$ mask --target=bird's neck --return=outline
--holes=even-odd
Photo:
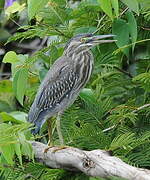
[[[74,60],[74,58],[76,58],[86,54],[91,54],[91,51],[88,49],[80,49],[76,48],[76,49],[70,51],[69,49],[64,52],[64,55]]]
[[[92,54],[90,50],[86,51],[85,51],[78,54],[79,55],[74,54],[75,56],[76,57],[72,57],[73,65],[73,70],[75,71],[79,78],[79,83],[77,91],[84,87],[85,85],[88,81],[91,75],[91,74],[93,67],[94,59]]]

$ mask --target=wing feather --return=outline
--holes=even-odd
[[[76,73],[71,71],[69,71],[63,67],[60,72],[58,77],[57,77],[55,81],[49,81],[40,89],[38,93],[30,110],[29,115],[29,121],[32,122],[38,121],[38,118],[42,119],[41,118],[41,113],[43,116],[43,120],[45,115],[46,117],[46,112],[49,111],[49,112],[54,110],[56,106],[62,102],[64,98],[69,97],[71,91],[73,91],[75,85],[78,79],[78,77]]]

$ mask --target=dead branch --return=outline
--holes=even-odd
[[[116,157],[111,155],[109,152],[101,150],[84,151],[77,148],[69,147],[64,148],[66,149],[60,149],[60,147],[50,147],[46,153],[44,151],[48,146],[39,142],[35,142],[31,142],[33,149],[35,153],[35,157],[38,161],[43,163],[47,166],[51,168],[57,168],[64,169],[72,171],[80,171],[84,173],[89,176],[98,177],[102,177],[107,178],[105,177],[115,176],[124,178],[130,180],[150,180],[150,170],[143,169],[141,168],[137,168],[127,164],[120,159]]]

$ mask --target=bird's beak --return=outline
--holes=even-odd
[[[111,34],[107,35],[97,35],[92,37],[91,41],[94,43],[98,44],[103,43],[108,43],[115,42],[118,40],[110,39],[105,39],[107,38],[111,38],[116,36],[114,35]]]

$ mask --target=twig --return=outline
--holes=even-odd
[[[133,76],[128,72],[122,69],[121,69],[116,66],[113,67],[120,72],[121,72],[127,75],[131,78],[133,78]]]
[[[103,130],[102,132],[106,132],[110,130],[115,128],[115,125],[112,126]]]
[[[114,68],[120,72],[130,77],[131,78],[133,78],[131,74],[128,72],[122,69],[121,69],[118,67],[114,65],[110,65],[106,64],[108,65],[104,64],[101,64],[101,66],[106,66]]]
[[[124,9],[120,14],[121,17],[129,8],[128,7]]]
[[[22,26],[15,21],[15,20],[10,17],[9,18],[13,23],[14,21],[14,25],[15,24],[19,27],[20,27]]]
[[[30,73],[35,76],[38,76],[38,74],[34,73],[33,72],[29,70],[29,74]]]
[[[131,112],[134,113],[135,113],[147,107],[150,107],[150,104],[146,104],[144,105],[140,107],[139,107],[133,111]]]
[[[140,27],[145,30],[150,31],[150,28],[144,27]]]
[[[150,107],[150,104],[146,104],[144,105],[139,107],[132,111],[132,113],[135,113],[147,107]],[[117,126],[115,125],[112,126],[103,130],[102,132],[106,132],[111,130],[115,128]]]
[[[67,38],[71,38],[70,37],[66,35],[61,31],[55,27],[51,27],[61,35]]]

